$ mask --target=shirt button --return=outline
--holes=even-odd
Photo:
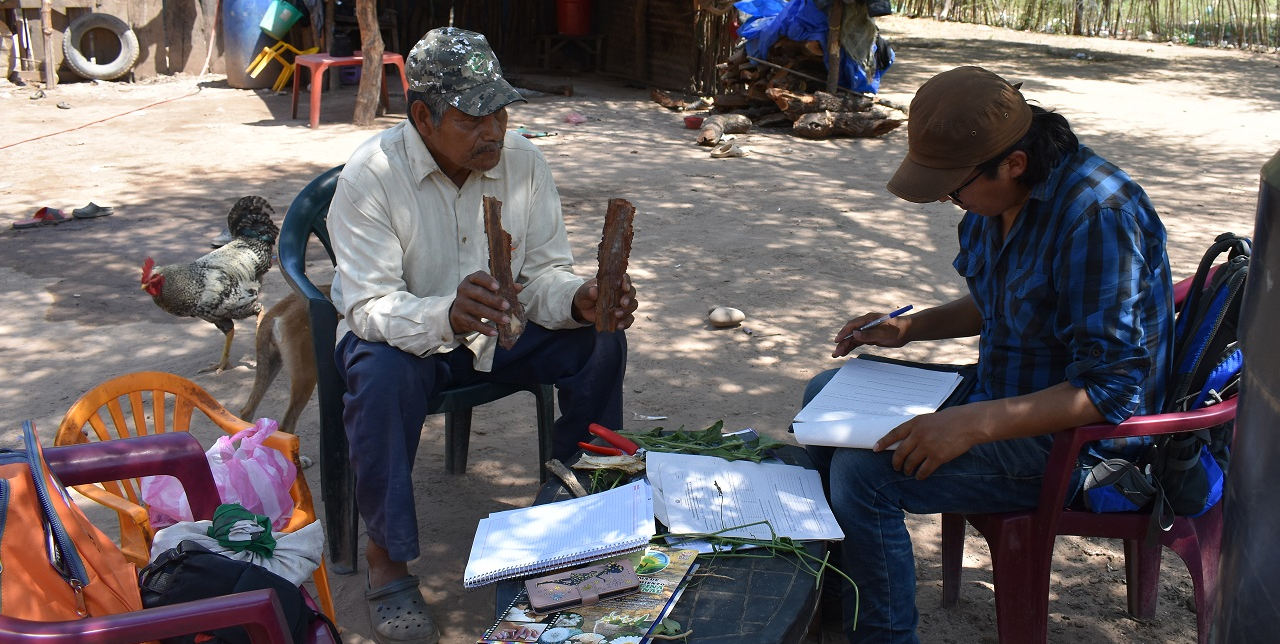
[[[447,336],[441,336],[441,342],[443,343],[447,343],[448,341],[448,340]]]
[[[1103,354],[1100,348],[1095,347],[1091,351],[1091,355],[1094,357],[1099,357]]]
[[[461,240],[464,245],[467,241],[467,237],[465,235]]]

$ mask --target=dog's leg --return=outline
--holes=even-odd
[[[277,340],[280,354],[290,379],[290,398],[280,429],[289,434],[295,433],[297,420],[308,403],[317,385],[317,372],[310,328],[305,309],[300,319],[282,318],[277,326],[280,336]]]
[[[288,306],[283,300],[260,316],[255,334],[256,367],[254,384],[248,400],[238,415],[242,419],[252,422],[252,417],[269,387],[279,372],[282,365],[282,359],[275,335],[279,310],[283,306]],[[286,299],[297,296],[290,294]]]

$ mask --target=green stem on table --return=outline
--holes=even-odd
[[[706,533],[666,533],[653,536],[653,541],[666,540],[669,545],[676,546],[683,542],[698,540],[708,541],[715,550],[710,555],[713,559],[718,557],[735,558],[767,558],[782,553],[789,553],[797,556],[794,565],[815,577],[815,587],[820,588],[823,575],[828,568],[849,583],[855,594],[855,613],[853,617],[853,627],[855,631],[860,609],[860,592],[856,584],[849,576],[829,562],[829,552],[821,558],[811,554],[801,545],[786,537],[779,538],[769,522],[763,520]],[[722,536],[729,532],[745,529],[756,525],[765,525],[770,530],[771,538],[767,540],[751,538]],[[770,554],[750,554],[738,550],[744,546],[752,546],[766,549]],[[720,550],[720,546],[726,546],[730,549],[726,551]]]

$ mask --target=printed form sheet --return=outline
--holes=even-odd
[[[666,513],[657,517],[673,533],[712,533],[760,521],[769,523],[726,532],[722,535],[769,540],[773,535],[800,540],[840,540],[843,535],[825,499],[818,473],[799,466],[732,461],[710,456],[649,452],[646,456],[648,477],[654,488],[654,511]]]

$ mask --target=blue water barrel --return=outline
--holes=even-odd
[[[250,78],[247,68],[254,58],[266,48],[274,45],[276,41],[268,36],[261,30],[260,25],[271,4],[271,0],[225,0],[222,4],[222,16],[224,55],[228,85],[234,88],[254,89],[271,87],[282,70],[280,63],[273,59],[256,78]]]

